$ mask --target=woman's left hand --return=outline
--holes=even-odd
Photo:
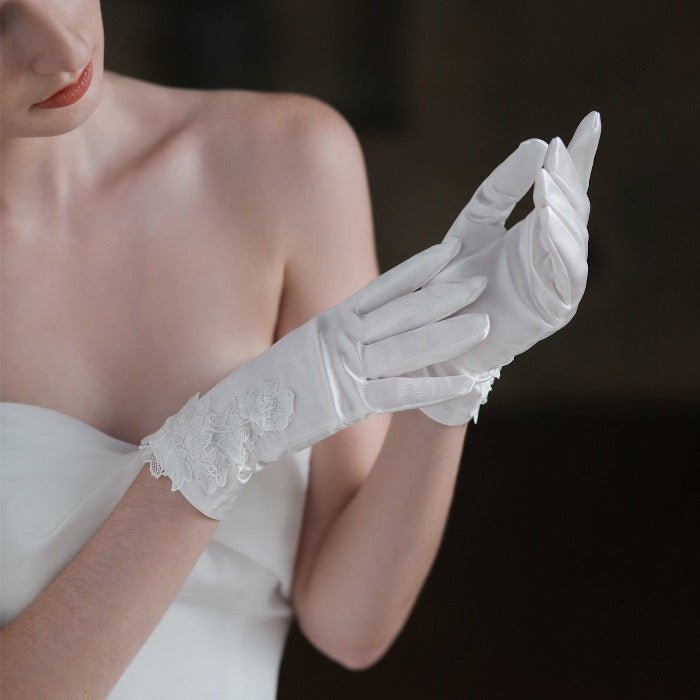
[[[586,286],[588,241],[587,225],[590,208],[587,192],[590,175],[601,132],[600,115],[594,110],[582,120],[567,148],[557,136],[548,145],[537,138],[525,141],[485,179],[445,236],[460,239],[462,246],[456,257],[425,286],[455,281],[484,275],[488,281],[485,291],[468,310],[473,313],[487,313],[490,318],[490,333],[484,341],[454,359],[430,367],[423,371],[430,376],[469,375],[477,382],[471,394],[421,409],[428,416],[445,425],[458,425],[476,417],[502,367],[536,343],[562,328],[574,316]],[[534,184],[534,207],[527,216],[506,231],[505,222],[517,203]]]

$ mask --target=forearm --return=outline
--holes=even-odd
[[[394,413],[390,428],[380,453],[366,481],[326,532],[304,586],[296,592],[295,601],[299,623],[307,637],[322,650],[345,664],[360,668],[375,661],[391,643],[405,623],[435,558],[442,536],[453,493],[467,426],[447,427],[429,419],[419,410]]]
[[[166,478],[155,479],[145,466],[100,528],[71,561],[27,608],[0,632],[2,649],[2,675],[0,681],[4,698],[46,698],[105,697],[149,636],[173,600],[216,529],[218,521],[208,518],[192,507],[181,495],[170,490],[171,482]]]

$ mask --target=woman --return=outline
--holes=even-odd
[[[228,90],[210,92],[168,88],[103,71],[103,36],[99,2],[2,2],[2,178],[3,688],[8,697],[273,697],[284,638],[293,613],[311,644],[344,666],[362,670],[380,658],[403,626],[433,561],[446,519],[468,420],[476,413],[501,365],[569,320],[576,308],[585,276],[586,179],[560,143],[533,141],[492,174],[505,189],[487,181],[470,203],[472,213],[450,230],[461,245],[440,244],[378,278],[363,157],[352,129],[333,109],[309,97]],[[285,419],[247,454],[224,510],[217,510],[192,474],[178,483],[157,439],[179,437],[165,428],[208,386],[223,406],[260,385],[266,362],[282,357],[293,392]],[[541,296],[527,327],[496,325],[478,304],[508,292],[500,261],[509,257],[506,244],[481,250],[475,242],[500,230],[514,204],[538,175],[541,208],[522,227],[541,236],[558,228],[541,213],[556,210],[578,241],[535,259],[558,284],[549,308]],[[323,318],[332,361],[344,338],[369,344],[433,326],[432,346],[412,351],[412,361],[386,369],[403,350],[375,354],[373,372],[363,365],[353,412],[318,411],[305,434],[288,435],[298,417],[329,389],[312,361],[288,360],[318,337]],[[348,299],[384,326],[374,334],[350,329]],[[600,127],[595,124],[569,145],[590,167]],[[404,392],[368,396],[369,381],[395,376]],[[340,388],[335,406],[345,405],[350,389]],[[391,287],[381,306],[368,304]],[[509,310],[522,318],[522,299]],[[246,482],[250,472],[271,465]]]

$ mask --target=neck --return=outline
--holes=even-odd
[[[94,113],[81,125],[63,134],[50,136],[0,138],[0,206],[3,214],[33,215],[40,211],[55,213],[63,211],[80,191],[94,179],[100,142],[105,140],[105,115],[112,113],[113,91],[105,73],[100,101]]]

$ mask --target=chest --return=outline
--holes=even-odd
[[[156,429],[196,391],[203,392],[272,343],[281,290],[283,265],[265,240],[241,221],[223,221],[212,208],[202,210],[202,201],[171,203],[162,193],[140,189],[129,196],[93,201],[75,226],[57,228],[54,235],[33,235],[12,225],[3,230],[0,288],[2,400],[41,405],[67,413],[115,437],[137,444],[143,436]]]

